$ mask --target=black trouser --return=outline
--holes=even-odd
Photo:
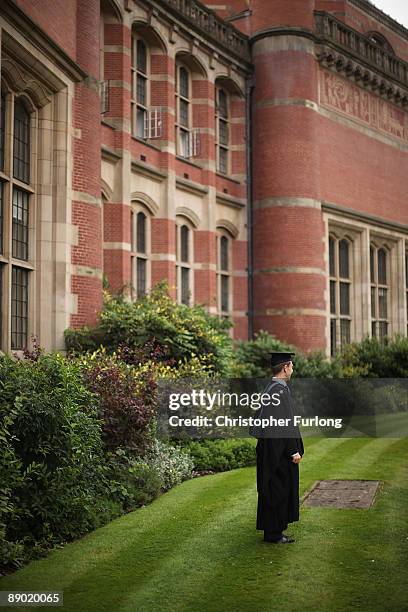
[[[282,528],[280,532],[275,532],[264,530],[264,540],[272,541],[276,541],[280,540],[283,536],[283,531],[287,528],[287,524],[282,527]]]

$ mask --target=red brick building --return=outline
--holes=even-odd
[[[211,312],[233,318],[235,338],[245,338],[262,328],[307,350],[321,348],[333,353],[344,343],[371,335],[407,334],[408,246],[408,31],[366,0],[250,0],[208,1],[205,5],[193,0],[3,0],[0,9],[1,60],[0,207],[0,260],[1,350],[20,350],[34,333],[46,349],[64,349],[63,329],[93,323],[101,305],[104,276],[113,291],[127,288],[131,300],[165,277],[179,302],[205,304]]]

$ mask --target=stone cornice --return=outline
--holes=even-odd
[[[155,3],[162,8],[166,9],[170,14],[182,24],[186,26],[190,32],[197,32],[234,57],[248,69],[251,61],[250,55],[249,42],[248,37],[236,28],[219,17],[217,13],[202,3],[198,0],[155,0]]]
[[[321,65],[333,71],[338,72],[385,98],[403,107],[408,106],[408,63],[400,59],[390,52],[369,41],[367,37],[342,22],[326,12],[318,11],[315,13],[316,27],[316,56]]]
[[[398,34],[408,39],[408,29],[406,28],[373,4],[365,0],[347,0],[352,4],[364,11],[366,13],[375,18],[379,22],[393,30]]]
[[[19,8],[16,6],[12,0],[1,0],[0,15],[5,19],[28,39],[32,43],[36,46],[55,64],[74,81],[78,82],[86,78],[89,75],[56,43],[33,21]]]

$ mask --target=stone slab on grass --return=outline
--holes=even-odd
[[[375,496],[379,486],[379,481],[369,480],[323,480],[315,483],[311,490],[306,494],[303,500],[303,505],[310,507],[356,508],[370,508],[373,504]]]

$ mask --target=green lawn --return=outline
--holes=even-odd
[[[324,478],[380,479],[383,484],[374,507],[368,510],[302,509],[300,522],[287,531],[296,537],[296,543],[286,546],[274,546],[263,542],[261,533],[255,531],[256,495],[254,467],[185,482],[151,504],[115,521],[80,540],[52,553],[45,559],[33,563],[12,575],[0,580],[0,590],[62,590],[64,594],[64,611],[108,612],[140,611],[293,612],[313,610],[348,611],[353,609],[403,612],[408,609],[408,439],[324,439],[308,438],[306,442],[306,454],[301,466],[301,489],[303,493],[316,480]]]

